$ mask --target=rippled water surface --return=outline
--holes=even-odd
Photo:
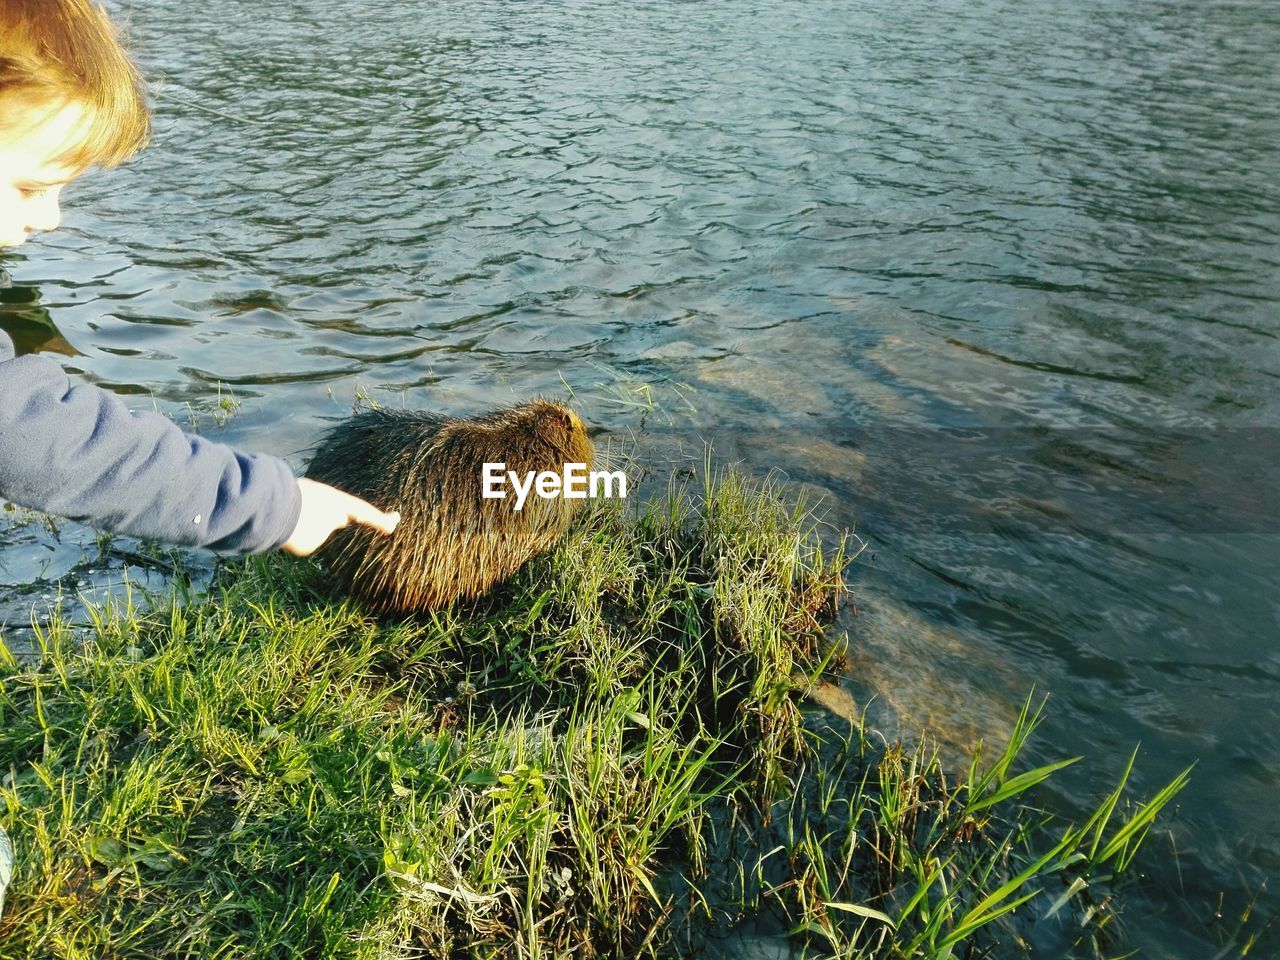
[[[1064,775],[1057,802],[1071,811],[1098,797],[1141,740],[1137,785],[1148,794],[1193,760],[1199,764],[1172,828],[1148,840],[1149,884],[1127,901],[1125,928],[1147,957],[1213,957],[1254,893],[1264,918],[1280,907],[1280,828],[1280,514],[1273,468],[1280,459],[1280,21],[1268,3],[943,2],[351,3],[146,0],[121,7],[157,96],[157,139],[135,163],[68,188],[63,228],[5,261],[32,303],[9,303],[0,320],[24,344],[58,354],[70,370],[246,447],[279,452],[300,466],[317,437],[362,389],[383,403],[465,412],[571,386],[589,421],[663,451],[714,441],[718,455],[823,492],[829,522],[856,529],[872,544],[856,566],[854,690],[889,731],[935,730],[956,750],[1003,736],[1030,688],[1052,694],[1035,759],[1087,755]],[[242,404],[223,428],[209,418],[221,396]],[[10,555],[12,568],[29,569],[29,542]]]

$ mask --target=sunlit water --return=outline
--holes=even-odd
[[[1105,790],[1141,741],[1135,784],[1148,795],[1193,760],[1198,765],[1171,829],[1149,839],[1149,883],[1126,901],[1129,942],[1153,957],[1213,957],[1255,892],[1263,919],[1280,906],[1280,823],[1280,528],[1273,466],[1280,455],[1280,17],[1260,3],[674,3],[601,4],[229,2],[207,5],[152,0],[123,7],[157,97],[157,140],[136,163],[69,188],[64,228],[6,261],[38,305],[9,304],[1,322],[26,344],[57,354],[71,371],[240,445],[287,455],[295,464],[361,388],[382,403],[468,413],[538,393],[575,394],[588,421],[658,452],[713,441],[717,455],[821,493],[830,524],[856,528],[871,545],[855,567],[853,691],[891,734],[930,729],[956,750],[1003,737],[1030,689],[1052,695],[1033,760],[1085,754],[1062,778],[1056,804],[1076,813]],[[9,570],[38,568],[29,538],[9,547]],[[223,428],[210,418],[220,396],[242,404]]]

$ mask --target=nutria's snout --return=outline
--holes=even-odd
[[[456,599],[478,596],[519,569],[528,559],[552,546],[568,528],[581,504],[581,499],[529,497],[516,510],[514,498],[486,496],[486,464],[499,464],[523,478],[531,471],[563,473],[567,463],[593,464],[595,450],[583,420],[567,406],[549,400],[538,400],[471,419],[458,419],[422,412],[367,410],[336,427],[321,443],[305,475],[365,498],[382,509],[399,509],[402,521],[390,538],[356,526],[337,532],[316,555],[349,591],[376,611],[412,612],[440,607]]]

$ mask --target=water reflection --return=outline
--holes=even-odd
[[[37,288],[28,286],[0,286],[0,327],[13,342],[15,351],[19,355],[36,352],[47,352],[72,357],[80,355],[80,351],[69,343],[58,328],[48,309],[40,303],[40,293]]]

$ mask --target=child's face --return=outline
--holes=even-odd
[[[12,108],[0,103],[0,247],[21,245],[32,231],[54,229],[60,221],[59,198],[62,187],[81,172],[61,164],[58,159],[73,143],[85,119],[84,110],[77,104]]]

